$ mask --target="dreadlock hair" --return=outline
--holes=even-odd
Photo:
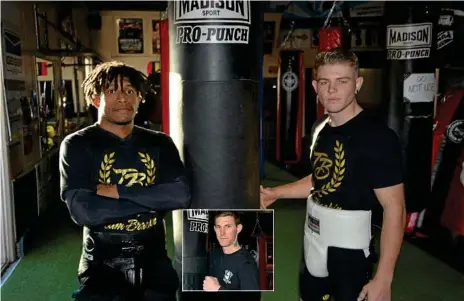
[[[144,97],[146,93],[150,90],[150,86],[145,75],[133,67],[118,61],[113,61],[100,64],[89,74],[83,82],[82,86],[84,89],[84,96],[88,104],[88,105],[93,104],[93,95],[99,95],[109,87],[114,80],[115,88],[117,91],[119,84],[122,88],[124,78],[127,78],[132,86],[136,89],[139,97]]]

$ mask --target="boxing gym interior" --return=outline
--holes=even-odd
[[[185,165],[194,178],[191,209],[260,209],[259,186],[271,187],[292,182],[307,175],[308,139],[314,122],[325,114],[310,83],[314,76],[314,59],[318,52],[340,47],[354,51],[358,57],[364,84],[356,98],[361,106],[386,122],[400,138],[404,163],[407,218],[402,249],[398,261],[392,287],[392,300],[435,301],[464,301],[464,6],[462,2],[370,1],[112,1],[108,2],[2,1],[0,6],[2,27],[0,147],[1,227],[1,294],[4,301],[72,301],[71,293],[78,287],[76,272],[82,248],[82,229],[74,223],[59,195],[60,185],[58,162],[61,141],[68,135],[96,122],[97,111],[85,101],[82,82],[99,63],[116,60],[129,64],[145,74],[152,87],[136,116],[135,125],[169,134],[184,157]],[[274,251],[259,267],[264,280],[261,300],[298,300],[298,281],[303,243],[306,199],[278,201],[270,207],[274,210],[273,228],[261,225],[260,232],[248,232],[248,246],[259,244]],[[179,215],[175,212],[166,216],[166,238],[168,254],[173,260],[179,253]],[[253,214],[246,223],[255,226],[259,218]],[[220,31],[227,25],[231,32]]]

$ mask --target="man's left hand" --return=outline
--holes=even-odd
[[[203,282],[203,290],[206,291],[218,291],[220,287],[220,285],[216,277],[206,276]]]
[[[97,195],[103,196],[116,199],[119,199],[119,195],[118,193],[117,186],[116,185],[112,185],[100,184],[98,185],[97,186]]]
[[[386,280],[373,278],[373,280],[364,286],[357,300],[360,301],[366,300],[369,301],[391,301],[391,282]]]

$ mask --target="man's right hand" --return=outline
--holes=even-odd
[[[98,184],[97,187],[97,192],[96,190],[97,195],[103,196],[116,199],[119,199],[119,195],[118,193],[117,186],[115,185]]]
[[[262,209],[266,209],[271,205],[280,197],[278,193],[276,188],[265,188],[262,186],[260,186],[260,201],[261,207]]]

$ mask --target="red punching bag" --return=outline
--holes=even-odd
[[[319,32],[319,52],[331,51],[332,49],[342,47],[342,35],[343,29],[340,27],[323,27]],[[318,101],[317,112],[317,118],[319,119],[324,115],[325,111],[322,105]]]
[[[319,35],[319,51],[330,51],[335,48],[342,47],[342,28],[340,27],[325,27],[320,30]]]

